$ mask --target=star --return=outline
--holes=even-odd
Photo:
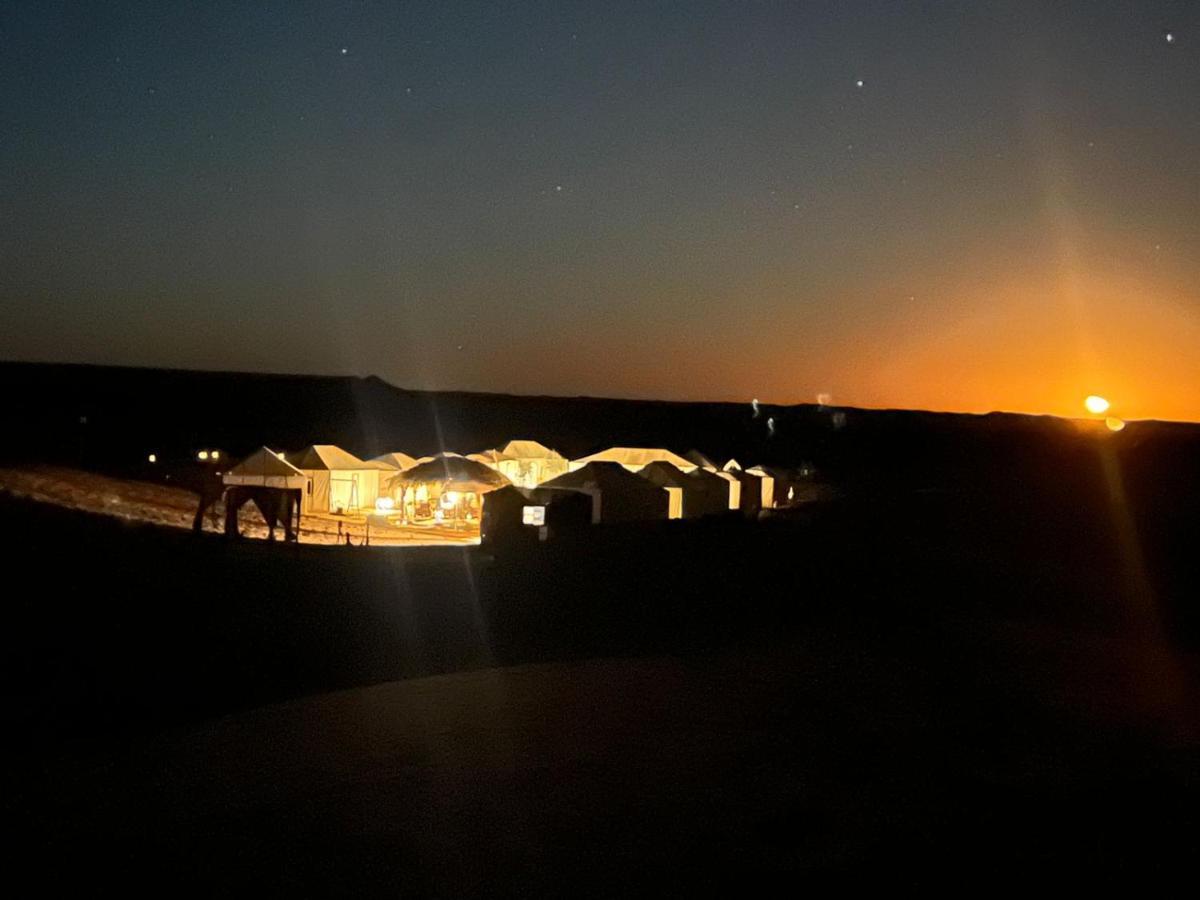
[[[340,51],[341,55],[347,55],[348,53],[348,48],[346,47],[342,47]]]
[[[865,83],[863,79],[857,79],[855,83],[856,87],[859,88],[863,88]]]
[[[1169,31],[1165,33],[1165,40],[1168,44],[1172,44],[1176,41],[1175,34]]]

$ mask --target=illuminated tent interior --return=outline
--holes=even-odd
[[[568,470],[573,471],[594,462],[612,462],[620,465],[630,472],[636,472],[652,462],[667,462],[685,473],[697,469],[697,464],[666,449],[646,448],[613,447],[579,459],[570,461]]]
[[[296,453],[289,455],[288,460],[308,477],[303,508],[305,512],[331,513],[354,511],[373,508],[379,493],[380,476],[383,463],[368,463],[334,445],[311,445]]]
[[[483,494],[511,484],[505,476],[483,463],[446,451],[386,480],[385,491],[397,504],[402,520],[411,523],[440,523],[446,521],[458,523],[479,521]]]

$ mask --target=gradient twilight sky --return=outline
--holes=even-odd
[[[403,387],[807,403],[823,392],[849,405],[1081,414],[1084,394],[1108,395],[1118,416],[1200,419],[1200,1],[1067,2],[487,2],[8,2],[0,6],[0,358],[286,372],[377,374]]]

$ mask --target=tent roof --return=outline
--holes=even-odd
[[[263,446],[229,470],[228,474],[243,476],[303,476],[303,472],[298,468],[280,457],[277,452]]]
[[[520,439],[522,440],[511,440],[499,451],[509,458],[526,459],[542,459],[546,458],[563,459],[561,454],[536,441]]]
[[[297,468],[304,470],[351,470],[369,468],[364,462],[348,452],[334,445],[317,445],[313,444],[292,455],[291,460]]]
[[[667,462],[684,471],[690,471],[696,468],[696,464],[666,449],[654,448],[642,448],[612,447],[575,461],[579,463],[604,462],[614,462],[626,466],[644,466],[657,461]]]
[[[635,474],[661,487],[671,486],[675,487],[694,488],[700,483],[670,463],[663,461],[656,461],[646,465]]]
[[[716,469],[721,467],[707,456],[698,450],[693,449],[685,454],[685,458],[699,466],[706,469]]]
[[[384,463],[390,469],[398,469],[403,470],[416,466],[417,460],[407,454],[400,452],[391,452],[375,457],[372,461]]]
[[[465,458],[478,462],[490,465],[513,458],[500,451],[496,450],[488,450],[477,453],[468,454]]]
[[[245,485],[298,490],[303,490],[308,480],[303,472],[283,459],[274,451],[266,447],[262,447],[227,471],[223,477],[223,482],[228,485]]]
[[[511,484],[506,477],[483,463],[454,454],[446,453],[398,474],[389,480],[388,487],[418,483],[434,483],[457,487],[458,490],[482,492]]]
[[[631,473],[619,463],[608,461],[590,462],[575,471],[560,475],[543,483],[540,487],[549,489],[562,488],[584,489],[615,490],[631,489],[636,491],[648,488],[658,489],[651,482],[637,474]]]

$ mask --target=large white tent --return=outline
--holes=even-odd
[[[296,453],[289,455],[288,460],[308,478],[304,501],[304,512],[347,512],[373,508],[379,493],[380,474],[386,475],[384,463],[368,463],[334,445],[311,445]]]

